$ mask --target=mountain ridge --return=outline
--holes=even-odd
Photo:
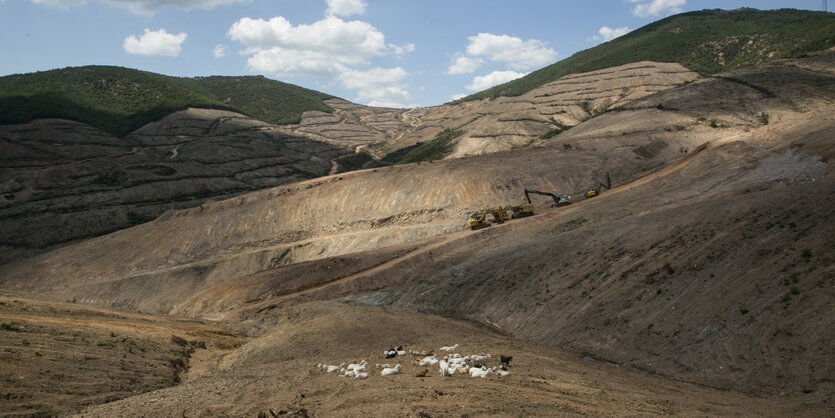
[[[751,9],[724,10],[714,9],[677,14],[651,23],[613,40],[574,54],[570,57],[517,79],[468,96],[449,103],[458,103],[487,98],[521,95],[537,87],[569,74],[592,71],[643,60],[662,62],[676,62],[703,75],[710,75],[748,65],[754,65],[777,59],[798,56],[808,52],[826,49],[835,45],[835,14],[789,9],[766,11]],[[665,33],[677,35],[668,37]]]

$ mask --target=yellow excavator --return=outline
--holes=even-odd
[[[487,221],[487,216],[492,214],[493,222],[498,223],[502,223],[510,219],[508,212],[512,208],[509,206],[507,207],[501,207],[484,210],[473,213],[468,221],[468,226],[473,230],[475,230],[491,226],[492,224]]]
[[[530,203],[524,204],[510,207],[513,213],[512,215],[512,219],[516,219],[530,216],[534,215],[534,205]]]
[[[587,192],[583,193],[585,198],[591,198],[596,196],[600,194],[602,188],[611,189],[611,183],[608,171],[606,177],[607,183],[605,184],[601,183],[591,188]]]

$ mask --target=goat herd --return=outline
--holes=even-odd
[[[513,356],[500,355],[500,362],[497,366],[488,368],[487,363],[491,358],[491,354],[481,355],[472,354],[464,356],[455,352],[460,347],[456,344],[452,346],[446,346],[439,348],[438,353],[444,353],[442,358],[437,358],[436,354],[431,351],[405,351],[402,346],[383,351],[383,356],[387,359],[409,355],[415,357],[413,364],[423,369],[415,373],[415,377],[426,377],[429,373],[429,367],[438,365],[440,376],[449,377],[459,374],[464,375],[468,374],[472,377],[487,378],[491,373],[503,378],[509,374],[508,368]],[[368,378],[370,370],[366,359],[357,363],[334,365],[318,364],[315,368],[328,373],[335,373],[339,376],[362,380]],[[394,367],[389,364],[376,364],[375,366],[382,376],[389,376],[403,373],[401,362],[398,361]]]

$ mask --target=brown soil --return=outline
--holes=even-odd
[[[49,302],[0,294],[0,316],[3,326],[0,330],[0,357],[4,366],[0,378],[0,416],[23,416],[66,415],[87,406],[106,403],[178,384],[190,366],[190,358],[201,352],[231,350],[242,344],[241,340],[222,327],[197,320],[116,311],[71,303]]]
[[[627,367],[618,367],[509,338],[485,327],[435,316],[386,309],[317,302],[282,310],[276,327],[221,361],[221,371],[212,376],[83,411],[83,416],[139,416],[149,414],[159,416],[256,416],[259,412],[304,411],[316,416],[462,416],[634,415],[729,415],[744,411],[748,414],[767,416],[811,413],[806,407],[791,400],[763,400],[654,377]],[[442,378],[435,367],[420,367],[414,364],[417,358],[409,355],[386,360],[381,351],[402,344],[405,350],[432,350],[457,343],[461,354],[486,353],[512,355],[510,375],[500,378],[494,374],[484,380],[463,375]],[[371,369],[367,380],[355,380],[319,370],[316,365],[358,362],[367,359]],[[381,376],[374,364],[396,362],[403,366],[403,375]],[[430,370],[425,378],[414,376],[424,369]],[[498,362],[494,360],[487,363],[494,368]]]
[[[135,389],[149,392],[83,410],[84,416],[238,416],[302,411],[317,416],[674,415],[835,415],[833,354],[835,321],[834,197],[835,75],[823,70],[835,51],[668,87],[623,103],[621,111],[604,113],[536,146],[468,158],[361,171],[292,184],[171,213],[152,222],[0,267],[2,289],[43,300],[73,301],[173,316],[119,313],[129,324],[149,320],[154,331],[128,335],[137,341],[170,341],[171,329],[228,329],[241,337],[197,351],[182,384],[164,389],[161,381]],[[462,354],[477,354],[514,355],[509,377],[441,377],[433,367],[424,378],[411,359],[400,359],[405,373],[383,378],[375,368],[367,380],[354,380],[322,372],[315,365],[357,362],[383,363],[382,351],[398,344],[420,352],[458,343]],[[574,204],[556,209],[537,199],[536,215],[473,232],[464,227],[472,210],[522,202],[524,187],[574,195]],[[609,172],[614,186],[591,200],[577,197],[604,179]],[[15,352],[23,375],[43,357]],[[43,410],[65,412],[93,402],[82,401],[62,410],[44,394]],[[46,309],[94,309],[73,304],[30,301]],[[10,326],[24,322],[21,306],[7,310]],[[113,385],[96,389],[107,396],[125,396],[124,389]],[[57,322],[43,314],[25,327]],[[429,113],[403,113],[413,122]],[[9,411],[37,411],[19,405]]]

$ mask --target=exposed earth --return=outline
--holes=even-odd
[[[449,159],[330,175],[309,180],[285,179],[277,186],[189,208],[169,210],[152,221],[0,265],[3,362],[17,364],[0,380],[0,401],[9,415],[78,413],[85,416],[298,416],[693,415],[822,416],[835,414],[835,237],[835,142],[835,50],[703,78],[675,64],[641,63],[565,78],[520,97],[409,111],[364,108],[346,103],[332,115],[308,114],[297,127],[258,126],[259,135],[310,135],[331,157],[314,161],[328,170],[333,159],[350,148],[391,149],[424,141],[448,126],[464,129]],[[433,351],[458,343],[460,355],[492,354],[487,367],[498,367],[499,354],[514,356],[507,377],[441,376],[437,365],[419,378],[418,355],[384,359],[383,350],[402,345],[405,350]],[[553,208],[547,198],[535,196],[536,215],[472,232],[465,224],[473,210],[523,203],[525,188],[572,195],[573,205]],[[322,371],[316,364],[338,365],[366,360],[370,363],[368,379],[357,380]],[[580,195],[608,176],[613,186],[591,200]],[[373,365],[400,361],[403,374],[383,377]],[[574,127],[547,139],[540,137],[555,124]],[[97,382],[74,395],[68,380]],[[356,127],[342,144],[328,129],[348,129]],[[66,364],[87,361],[93,367],[73,369]],[[59,325],[84,320],[90,329]]]

